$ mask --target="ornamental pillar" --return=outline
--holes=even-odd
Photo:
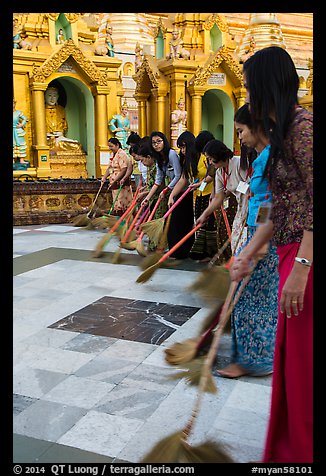
[[[149,94],[147,93],[138,93],[134,95],[134,97],[137,102],[138,106],[138,132],[141,138],[147,135],[147,125],[146,106],[146,102],[148,98]]]
[[[105,163],[110,150],[108,146],[108,125],[107,102],[107,97],[110,91],[109,87],[103,86],[95,86],[92,92],[95,97],[95,169],[97,178],[102,176],[101,163]]]
[[[192,132],[196,137],[202,129],[202,98],[206,89],[192,86],[187,89],[191,97],[191,110],[192,128]]]
[[[49,146],[47,145],[46,132],[45,100],[44,93],[47,88],[47,84],[33,82],[30,86],[32,93],[32,104],[34,120],[35,134],[35,142],[32,146],[34,161],[34,165],[37,170],[37,177],[43,178],[51,176],[51,170],[49,156]]]

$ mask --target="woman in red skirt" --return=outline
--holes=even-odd
[[[279,47],[268,47],[258,51],[244,63],[244,78],[250,110],[254,125],[263,121],[265,134],[272,145],[264,174],[268,179],[273,197],[271,209],[261,210],[260,216],[266,216],[265,221],[257,230],[252,239],[235,260],[230,277],[237,282],[251,271],[252,261],[261,247],[271,239],[276,246],[279,259],[279,312],[275,346],[270,417],[263,458],[263,463],[313,463],[313,273],[312,269],[313,251],[313,114],[298,106],[297,97],[299,80],[293,61],[287,52]]]

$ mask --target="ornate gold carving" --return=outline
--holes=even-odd
[[[84,13],[64,13],[65,16],[67,20],[71,23],[73,23],[77,21],[80,17],[84,15]],[[60,14],[61,13],[48,13],[44,15],[46,16],[51,20],[56,21],[58,18]]]
[[[55,208],[59,207],[61,203],[59,198],[55,197],[50,197],[46,199],[45,203],[47,208]]]
[[[156,25],[157,26],[153,28],[154,38],[158,38],[157,37],[161,29],[164,37],[168,29],[164,26],[161,16]]]
[[[227,32],[228,30],[228,26],[224,19],[222,19],[220,15],[216,13],[212,13],[206,20],[203,25],[206,30],[211,30],[215,23],[216,24],[220,31],[223,32]]]
[[[90,206],[92,202],[92,199],[86,194],[82,194],[77,201],[79,206],[83,208],[86,208]]]
[[[223,45],[218,51],[212,61],[210,61],[208,65],[203,67],[198,66],[198,67],[192,80],[191,79],[191,84],[197,86],[201,86],[205,85],[208,79],[213,72],[218,68],[220,64],[224,61],[226,62],[229,69],[237,78],[243,87],[243,76],[242,71],[237,63],[233,57],[228,51],[227,47]]]
[[[157,71],[153,71],[153,70],[149,62],[148,57],[145,57],[142,62],[142,63],[137,72],[133,77],[134,80],[137,84],[135,91],[135,95],[142,91],[141,90],[141,85],[143,81],[145,75],[147,74],[149,78],[153,88],[158,88],[159,84],[158,80],[160,76],[159,72]]]
[[[109,81],[108,74],[99,70],[92,61],[85,57],[81,50],[76,46],[73,40],[67,40],[62,46],[61,48],[56,51],[39,67],[33,65],[32,76],[32,81],[36,82],[45,83],[50,75],[58,70],[59,67],[71,56],[85,73],[88,75],[92,82],[96,82],[100,85],[107,86]]]

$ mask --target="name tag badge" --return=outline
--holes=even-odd
[[[226,210],[229,206],[229,198],[225,198],[227,199],[224,199],[223,204],[223,208]]]
[[[248,190],[249,186],[250,185],[246,182],[242,181],[240,181],[236,190],[237,191],[243,194],[246,194]]]
[[[272,206],[270,202],[264,202],[259,207],[255,222],[256,225],[261,225],[266,223],[270,216]]]
[[[206,186],[207,186],[207,182],[203,181],[198,189],[199,191],[203,192]]]

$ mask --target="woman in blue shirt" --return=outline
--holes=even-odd
[[[272,373],[278,310],[278,285],[279,281],[278,268],[278,259],[275,246],[270,244],[268,248],[262,251],[262,257],[258,262],[252,274],[249,282],[242,293],[231,316],[232,349],[231,362],[227,367],[217,371],[220,376],[230,378],[236,378],[244,375],[261,376]],[[244,104],[235,114],[235,127],[241,142],[248,147],[254,147],[259,154],[252,164],[253,172],[250,182],[250,196],[248,204],[248,215],[247,219],[248,237],[244,247],[252,237],[260,223],[266,218],[266,214],[270,210],[269,205],[272,199],[267,179],[262,176],[268,159],[270,146],[265,138],[252,130],[252,125],[248,105]]]

